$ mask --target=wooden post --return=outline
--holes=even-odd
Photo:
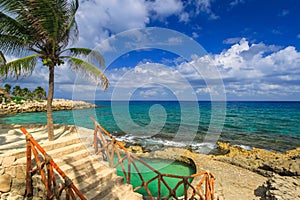
[[[26,155],[27,159],[26,166],[26,196],[29,197],[33,195],[32,181],[31,174],[32,165],[31,160],[31,144],[30,139],[31,135],[27,134],[29,135],[26,135]]]

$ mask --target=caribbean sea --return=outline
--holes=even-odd
[[[239,102],[235,101],[229,102],[188,102],[166,101],[137,101],[123,102],[98,101],[90,103],[95,103],[98,107],[94,109],[88,109],[68,111],[57,111],[53,112],[54,123],[59,124],[69,124],[93,129],[94,126],[89,117],[93,117],[106,129],[114,135],[120,140],[139,144],[147,148],[158,149],[168,146],[187,147],[198,152],[207,152],[208,149],[214,149],[217,141],[229,142],[233,144],[248,148],[256,147],[272,151],[277,151],[281,152],[300,147],[300,102],[249,102],[243,101]],[[46,113],[21,113],[12,115],[4,115],[0,116],[0,124],[46,124]]]

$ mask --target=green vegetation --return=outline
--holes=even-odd
[[[0,102],[4,101],[3,100],[4,97],[5,99],[5,101],[8,102],[12,101],[17,104],[22,104],[22,101],[31,101],[35,100],[37,101],[46,100],[46,92],[43,88],[39,86],[37,87],[32,91],[31,91],[27,88],[22,88],[19,86],[18,85],[13,87],[12,92],[11,89],[12,88],[10,84],[6,84],[5,83],[3,91],[7,94],[5,96],[1,97]]]
[[[49,69],[49,84],[47,102],[47,115],[48,139],[53,141],[54,137],[52,110],[52,104],[54,92],[54,72],[57,66],[61,65],[67,62],[73,71],[79,73],[101,85],[106,89],[108,86],[108,80],[101,70],[94,65],[104,66],[104,60],[101,54],[97,51],[85,48],[70,48],[69,43],[75,41],[78,37],[78,33],[77,24],[75,20],[75,16],[79,6],[79,0],[47,0],[39,1],[17,0],[0,0],[0,51],[2,52],[0,56],[0,76],[6,78],[17,79],[22,76],[23,77],[31,75],[38,62]],[[10,55],[20,58],[7,63],[3,55]],[[82,59],[87,58],[89,59],[86,61]]]

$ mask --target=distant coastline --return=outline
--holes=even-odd
[[[13,102],[11,103],[1,103],[0,106],[0,114],[4,115],[7,114],[25,113],[28,112],[44,112],[48,109],[46,109],[47,101],[45,100],[41,100],[43,101],[22,101],[21,104],[17,104]],[[94,108],[97,106],[94,104],[88,103],[84,101],[78,101],[62,99],[54,99],[52,105],[52,107],[53,111],[64,110],[81,109],[90,108]]]

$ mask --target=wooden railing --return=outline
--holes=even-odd
[[[25,134],[26,138],[26,157],[27,161],[26,172],[26,196],[31,197],[33,194],[32,179],[32,175],[37,172],[41,175],[41,178],[46,190],[47,195],[47,199],[61,199],[64,190],[66,195],[64,199],[70,200],[70,198],[73,200],[78,199],[78,197],[82,200],[87,200],[76,187],[72,182],[70,178],[63,172],[53,160],[46,152],[37,142],[32,136],[25,128],[21,128],[21,131]],[[55,177],[55,170],[64,181],[64,183],[59,185]],[[32,159],[32,152],[37,166],[33,168]],[[41,161],[39,155],[42,155],[42,159]]]
[[[120,166],[124,175],[124,177],[127,183],[131,183],[131,176],[134,168],[141,182],[140,186],[138,186],[133,190],[136,191],[141,188],[145,189],[148,195],[151,200],[158,199],[168,199],[172,198],[177,200],[182,199],[189,199],[214,200],[214,182],[215,178],[213,174],[209,172],[205,171],[200,172],[189,176],[182,176],[171,174],[163,174],[158,171],[145,162],[137,156],[129,151],[118,141],[99,124],[95,119],[91,118],[95,125],[94,132],[94,145],[95,153],[98,154],[102,153],[108,161],[111,167],[115,167]],[[145,180],[137,165],[138,161],[140,163],[156,174],[157,175],[149,180]],[[149,187],[150,182],[151,183],[157,180],[157,184],[158,192],[157,197],[153,196]],[[168,177],[179,180],[174,188],[171,188],[165,179]],[[178,189],[183,184],[184,191],[184,195],[181,197],[177,197],[176,193]],[[167,187],[168,195],[161,198],[161,189],[163,185],[166,189]],[[200,176],[200,181],[195,184],[191,184],[189,180]],[[118,161],[114,164],[114,157],[117,156]],[[127,164],[125,164],[125,160],[127,160]]]

